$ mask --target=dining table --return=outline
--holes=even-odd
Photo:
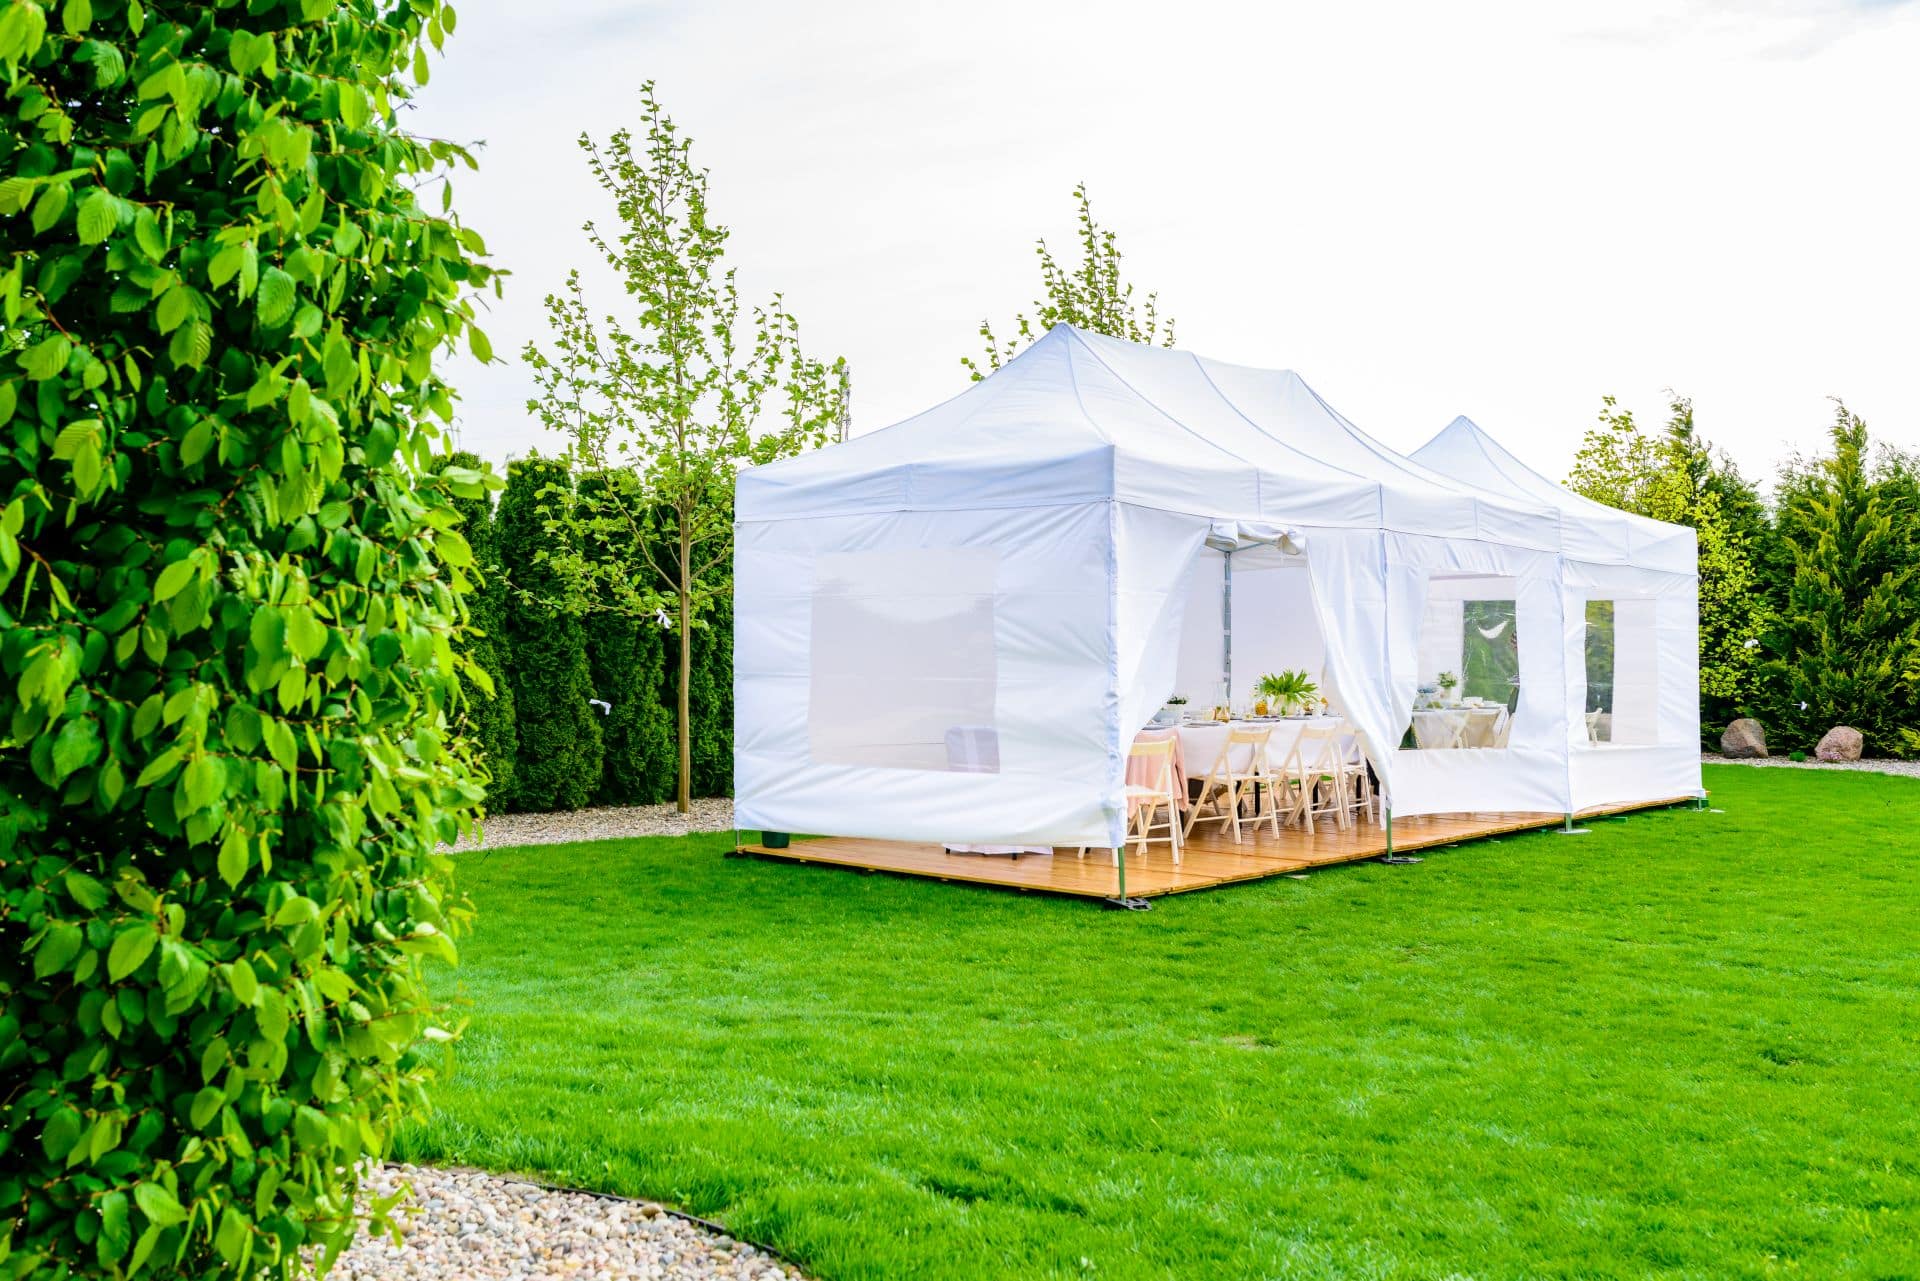
[[[1504,709],[1500,704],[1475,706],[1465,705],[1415,709],[1412,718],[1415,745],[1422,749],[1490,747]]]
[[[1272,729],[1267,752],[1269,765],[1276,768],[1284,764],[1303,731],[1312,726],[1331,727],[1344,725],[1343,718],[1335,716],[1301,716],[1228,721],[1195,721],[1178,727],[1187,776],[1194,779],[1205,779],[1215,764],[1232,729]],[[1251,747],[1241,749],[1229,761],[1235,772],[1245,772],[1251,764]],[[1342,746],[1351,748],[1353,736],[1350,732],[1342,737]]]

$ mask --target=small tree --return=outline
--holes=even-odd
[[[1157,293],[1149,293],[1136,310],[1133,284],[1122,282],[1117,233],[1096,224],[1085,182],[1073,189],[1078,206],[1078,239],[1081,256],[1078,264],[1062,264],[1042,237],[1035,244],[1041,267],[1042,296],[1033,303],[1033,318],[1022,312],[1014,317],[1011,337],[1001,340],[989,321],[983,320],[978,331],[986,349],[980,359],[964,356],[960,360],[977,382],[1058,323],[1067,323],[1085,330],[1137,342],[1174,346],[1174,321],[1162,322],[1157,309]]]
[[[1834,723],[1859,728],[1871,749],[1892,754],[1911,753],[1920,707],[1909,673],[1920,667],[1920,583],[1914,559],[1919,549],[1910,475],[1897,456],[1878,469],[1871,464],[1867,426],[1840,404],[1831,431],[1832,453],[1820,459],[1789,464],[1777,521],[1792,562],[1784,607],[1769,632],[1764,679],[1769,721],[1790,745],[1809,747]]]
[[[552,504],[549,519],[565,532],[565,547],[546,550],[555,604],[577,614],[604,610],[650,619],[663,613],[682,642],[700,628],[713,602],[731,589],[733,484],[741,466],[764,463],[825,442],[843,410],[845,362],[822,363],[801,353],[798,324],[777,294],[766,306],[744,309],[724,252],[729,231],[709,219],[707,174],[690,161],[691,140],[681,135],[647,82],[642,89],[645,138],[618,130],[603,145],[584,135],[578,140],[594,178],[614,202],[620,229],[610,235],[590,221],[584,230],[593,249],[620,278],[635,312],[628,320],[591,314],[578,272],[570,273],[565,291],[546,298],[553,348],[529,344],[524,353],[539,390],[528,409],[569,440],[568,456],[579,474],[629,471],[639,481]],[[693,645],[676,646],[677,804],[689,810],[693,777],[691,707]],[[644,553],[646,573],[633,573],[633,550]]]
[[[517,754],[516,711],[505,659],[506,639],[507,587],[491,496],[484,494],[469,498],[456,498],[453,505],[461,517],[461,530],[472,550],[479,581],[468,599],[469,625],[455,646],[469,663],[472,674],[463,680],[464,704],[454,719],[456,728],[471,741],[476,754],[488,771],[488,794],[501,804],[511,793]],[[437,469],[462,468],[478,473],[488,470],[486,462],[471,452],[461,451],[447,456]]]
[[[1605,397],[1598,427],[1588,430],[1567,483],[1571,489],[1597,501],[1655,519],[1693,527],[1698,543],[1700,676],[1704,724],[1718,724],[1737,712],[1753,693],[1757,640],[1763,628],[1765,605],[1748,536],[1741,528],[1758,508],[1758,499],[1730,461],[1716,455],[1696,434],[1691,401],[1673,396],[1668,423],[1660,435],[1648,435],[1611,396]]]
[[[509,684],[514,699],[518,748],[513,784],[506,796],[507,808],[538,811],[578,809],[592,802],[598,787],[603,758],[601,726],[590,700],[596,697],[581,617],[551,603],[564,591],[552,567],[570,562],[566,530],[554,517],[568,506],[573,484],[564,462],[534,457],[512,461],[497,515],[498,537],[512,597],[502,632],[510,651]]]
[[[453,958],[449,936],[464,918],[445,853],[483,790],[451,728],[470,554],[449,497],[482,492],[476,473],[425,474],[453,402],[434,365],[456,341],[487,357],[468,290],[489,280],[477,236],[416,198],[459,149],[405,133],[398,115],[454,14],[436,0],[250,0],[245,4],[14,0],[0,7],[0,55],[9,123],[0,133],[0,902],[0,1276],[200,1279],[303,1274],[354,1236],[356,1173],[424,1103],[431,1072],[420,1043],[447,1034],[422,981],[425,957]]]

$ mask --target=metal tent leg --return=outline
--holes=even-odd
[[[1574,826],[1574,815],[1570,812],[1564,815],[1563,826],[1556,834],[1565,835],[1573,835],[1590,834],[1590,829]]]
[[[1384,821],[1386,832],[1386,852],[1376,861],[1394,865],[1419,863],[1423,861],[1421,857],[1404,855],[1396,853],[1394,843],[1392,813],[1391,809],[1383,807]]]

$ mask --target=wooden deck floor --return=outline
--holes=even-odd
[[[1107,851],[1089,851],[1084,860],[1066,847],[1051,856],[1004,857],[950,854],[937,844],[836,837],[805,839],[778,850],[755,844],[743,845],[738,852],[793,862],[824,864],[1041,892],[1107,899],[1121,896],[1121,876]],[[1386,829],[1371,822],[1344,831],[1324,825],[1312,836],[1300,829],[1283,827],[1277,839],[1264,830],[1236,845],[1216,824],[1204,824],[1183,847],[1182,862],[1176,867],[1164,843],[1152,845],[1144,856],[1129,849],[1125,859],[1125,896],[1151,898],[1377,857],[1387,852]],[[1402,854],[1499,834],[1558,826],[1563,816],[1537,813],[1482,812],[1395,819],[1393,850]],[[1680,798],[1582,811],[1581,818],[1680,804],[1693,798]]]

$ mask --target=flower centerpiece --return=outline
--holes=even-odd
[[[1441,692],[1443,701],[1448,704],[1456,703],[1455,692],[1459,683],[1456,675],[1451,672],[1443,671],[1438,674],[1436,682]]]
[[[1317,702],[1319,689],[1306,670],[1287,670],[1262,676],[1256,685],[1255,691],[1265,705],[1281,715],[1294,715],[1311,707]],[[1260,704],[1256,704],[1256,712],[1260,713]]]

